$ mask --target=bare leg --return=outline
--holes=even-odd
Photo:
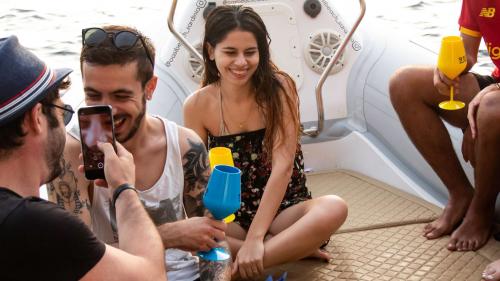
[[[269,230],[272,236],[265,241],[264,268],[300,259],[311,255],[323,258],[331,258],[328,254],[318,250],[319,246],[335,232],[343,223],[347,216],[347,204],[340,198],[333,195],[329,195],[306,201],[290,207],[285,210],[278,215],[273,222]],[[227,238],[234,258],[242,244],[244,239],[241,235],[242,228],[238,225],[230,226],[226,232]]]
[[[226,231],[226,239],[228,243],[231,250],[231,255],[233,259],[233,261],[236,257],[239,250],[243,244],[244,241],[246,237],[246,232],[241,226],[236,223],[230,223]]]
[[[500,279],[500,260],[496,260],[488,265],[487,266],[483,272],[482,276],[483,280],[490,280],[499,281]]]
[[[331,254],[327,251],[323,249],[319,248],[315,249],[308,255],[304,257],[307,258],[314,258],[321,259],[327,261],[328,261],[332,258]],[[267,233],[265,240],[266,241],[270,239],[275,236],[268,234]]]
[[[269,232],[274,236],[265,243],[264,267],[268,267],[300,259],[308,256],[315,252],[323,242],[331,236],[344,222],[347,216],[347,204],[340,198],[333,195],[329,195],[309,200],[290,207],[285,210],[277,216],[271,225]]]
[[[244,242],[244,238],[240,239],[230,236],[231,235],[227,230],[226,232],[226,240],[230,246],[231,254],[232,258],[234,259]],[[319,248],[314,250],[311,254],[307,255],[306,257],[322,259],[326,261],[328,261],[331,259],[331,255],[325,250]],[[269,234],[268,234],[264,240],[265,242],[273,237],[273,235]],[[242,231],[244,231],[243,228]]]
[[[500,187],[500,180],[498,176],[498,171],[500,171],[500,148],[499,144],[500,136],[500,127],[498,123],[500,120],[500,91],[495,91],[485,95],[482,100],[477,113],[478,136],[475,142],[474,147],[476,160],[475,173],[475,193],[470,206],[467,212],[463,222],[457,230],[453,232],[451,239],[448,245],[448,249],[464,251],[476,250],[483,246],[488,240],[491,230],[493,220],[495,203]]]
[[[473,195],[473,189],[465,174],[453,149],[449,134],[441,119],[442,118],[454,126],[464,129],[469,125],[466,117],[467,109],[452,111],[439,110],[438,103],[449,98],[438,93],[433,84],[433,67],[407,67],[399,70],[391,77],[390,88],[391,101],[408,135],[416,147],[437,174],[449,191],[449,201],[440,217],[435,221],[424,227],[424,236],[431,240],[451,233],[456,225],[460,223],[466,212]],[[460,94],[456,97],[468,104],[473,97],[480,89],[472,73],[461,77]]]

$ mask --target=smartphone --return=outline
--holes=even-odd
[[[112,107],[108,105],[99,105],[97,106],[93,106],[81,107],[78,111],[78,119],[80,131],[80,137],[82,148],[85,176],[88,180],[101,179],[105,179],[104,170],[104,154],[97,148],[97,142],[108,142],[112,144],[116,152],[114,125],[112,111]]]

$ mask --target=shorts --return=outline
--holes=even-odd
[[[481,90],[492,84],[500,82],[493,77],[488,75],[481,75],[476,73],[472,73],[475,77],[479,85],[480,90]]]

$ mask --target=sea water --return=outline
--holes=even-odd
[[[62,98],[76,108],[83,97],[79,67],[79,53],[81,46],[81,29],[112,24],[134,26],[151,38],[156,46],[160,46],[165,37],[159,34],[167,31],[167,18],[171,0],[147,0],[143,1],[127,0],[88,0],[84,1],[52,0],[47,1],[31,0],[1,0],[0,5],[0,37],[17,35],[22,43],[53,67],[69,67],[75,70],[71,77],[73,85],[69,93]],[[458,19],[461,7],[461,0],[365,0],[367,8],[366,17],[374,19],[387,36],[401,37],[401,34],[438,53],[441,37],[448,35],[458,35]],[[359,12],[359,0],[332,0],[333,5],[337,7],[348,23],[353,23]],[[474,68],[482,73],[488,73],[493,68],[483,43],[480,48],[478,65]],[[183,0],[177,2],[192,1],[196,0]]]

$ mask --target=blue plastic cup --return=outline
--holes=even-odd
[[[221,220],[234,213],[240,208],[241,200],[241,172],[238,168],[226,165],[216,165],[213,170],[211,175],[203,198],[203,202],[205,206],[217,220]]]
[[[241,200],[241,171],[236,167],[225,165],[216,165],[213,170],[208,182],[203,198],[203,202],[205,206],[211,213],[216,220],[221,220],[234,213],[240,208]],[[218,247],[205,252],[198,252],[198,255],[205,260],[214,261],[219,261],[229,259],[230,255],[224,248]]]

